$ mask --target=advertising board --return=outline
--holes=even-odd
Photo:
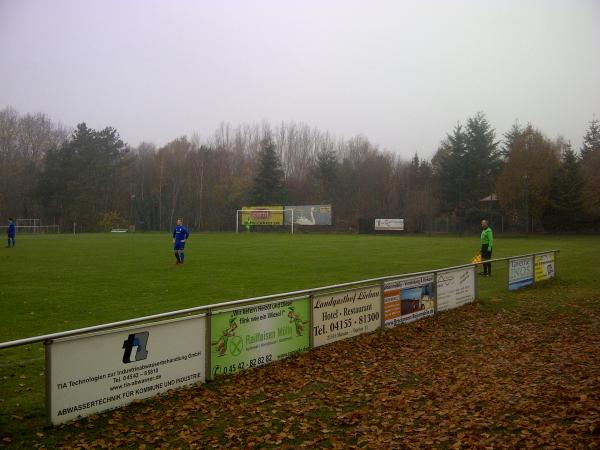
[[[412,322],[422,318],[434,315],[434,298],[433,293],[434,273],[419,276],[384,282],[384,327],[391,328],[400,324]]]
[[[47,399],[50,419],[53,424],[58,424],[99,412],[123,406],[136,400],[147,398],[174,388],[205,381],[205,356],[206,318],[202,315],[135,327],[54,340],[46,346],[47,356]]]
[[[313,346],[317,347],[322,345],[373,331],[379,328],[381,324],[381,286],[374,286],[329,294],[320,295],[312,297],[313,319],[312,329],[313,337]]]
[[[548,280],[555,277],[555,257],[554,252],[537,255],[535,255],[535,264],[534,271],[535,282],[539,282],[541,281]]]
[[[294,224],[306,226],[323,225],[332,225],[332,210],[331,205],[298,205],[296,206],[285,206],[285,211],[293,210]],[[286,214],[285,221],[286,225],[291,224],[292,214]]]
[[[375,231],[404,231],[404,219],[375,219],[375,223],[374,227]]]
[[[241,215],[241,223],[244,224],[248,223],[252,225],[284,225],[284,210],[283,206],[251,206],[249,207],[243,207]]]
[[[213,378],[220,375],[229,374],[242,370],[260,366],[308,349],[310,344],[310,317],[309,300],[307,298],[296,300],[285,300],[248,306],[220,313],[216,313],[211,316],[211,374]]]
[[[516,290],[533,284],[533,274],[534,276],[533,267],[534,265],[532,256],[528,256],[526,257],[510,259],[508,262],[508,290]]]
[[[437,310],[442,311],[459,307],[475,300],[475,266],[464,268],[441,272],[437,274],[436,292],[437,298]]]

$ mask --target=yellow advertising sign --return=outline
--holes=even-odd
[[[259,225],[284,225],[284,206],[251,206],[251,207],[242,207],[242,224]]]
[[[554,267],[555,263],[554,258],[554,253],[547,253],[535,256],[534,271],[534,278],[535,282],[543,281],[549,279],[554,278],[555,272]]]

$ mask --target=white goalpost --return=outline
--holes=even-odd
[[[236,233],[240,232],[240,226],[248,231],[256,227],[265,226],[290,226],[290,231],[292,235],[294,232],[294,209],[277,209],[257,208],[255,209],[240,209],[236,210]],[[281,214],[281,223],[268,223],[271,218],[275,222],[278,220],[273,218]],[[291,220],[286,220],[288,218]]]
[[[16,233],[30,233],[34,234],[55,233],[60,233],[60,225],[41,225],[41,219],[35,218],[19,218],[14,220]],[[0,226],[1,229],[6,229],[8,226]]]

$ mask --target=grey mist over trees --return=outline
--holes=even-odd
[[[126,145],[112,126],[97,131],[81,123],[71,130],[54,123],[44,113],[21,115],[9,106],[0,111],[0,210],[6,217],[41,218],[44,224],[58,224],[66,230],[75,222],[81,230],[96,231],[133,225],[139,230],[169,230],[177,217],[183,216],[190,227],[197,230],[232,231],[235,227],[235,210],[248,205],[333,204],[334,230],[357,231],[359,221],[377,218],[405,218],[407,231],[474,231],[480,219],[486,217],[498,231],[555,231],[592,228],[598,224],[600,191],[600,127],[596,119],[590,121],[579,156],[564,138],[551,140],[529,123],[526,127],[516,124],[501,139],[482,111],[456,125],[443,139],[430,162],[416,154],[408,162],[389,152],[381,150],[363,135],[344,139],[301,123],[222,125],[208,137],[178,137],[161,147],[145,141],[136,147]]]

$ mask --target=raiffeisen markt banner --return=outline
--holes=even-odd
[[[284,225],[284,206],[251,206],[242,208],[242,218],[241,220],[242,224],[261,225]]]
[[[123,406],[137,400],[153,396],[171,389],[205,381],[205,358],[206,319],[203,315],[140,326],[59,339],[46,346],[47,356],[47,401],[51,421],[54,425]]]
[[[245,306],[225,312],[216,312],[211,317],[211,370],[212,378],[223,375],[261,366],[309,349],[310,333],[310,320],[309,300],[305,299],[285,300]]]
[[[376,286],[317,296],[312,298],[313,318],[313,346],[317,347],[322,345],[373,331],[379,328],[381,324],[381,286]]]

